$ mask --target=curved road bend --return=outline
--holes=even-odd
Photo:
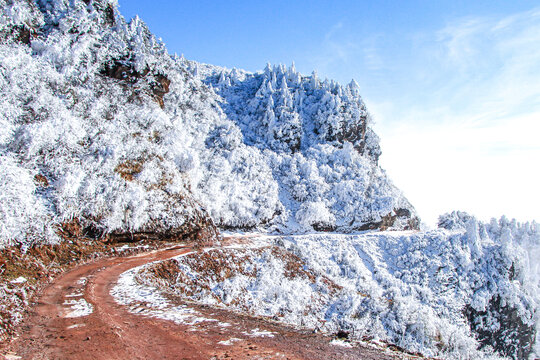
[[[122,359],[340,359],[390,359],[405,358],[403,354],[383,352],[369,347],[349,347],[331,343],[331,337],[278,325],[258,318],[249,317],[230,312],[183,302],[179,299],[174,299],[177,304],[188,307],[196,312],[202,320],[191,325],[134,313],[130,308],[116,303],[110,292],[123,272],[149,262],[166,259],[193,251],[191,247],[176,247],[123,258],[105,259],[79,266],[60,276],[42,292],[19,330],[20,335],[10,346],[11,354],[10,359]],[[70,314],[70,304],[82,300],[82,304],[91,304],[93,311],[89,314]]]

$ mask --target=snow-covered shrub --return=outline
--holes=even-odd
[[[54,214],[48,209],[45,191],[36,179],[37,172],[25,168],[14,158],[9,154],[0,154],[0,201],[0,239],[5,239],[3,245],[21,245],[26,248],[35,242],[53,242],[58,240],[53,227]]]
[[[466,229],[470,221],[475,221],[473,217],[466,212],[458,211],[452,211],[454,212],[444,214],[439,216],[438,221],[438,227],[443,229],[450,230],[456,230],[458,231]]]

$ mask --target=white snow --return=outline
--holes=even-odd
[[[24,277],[20,276],[22,277],[19,277],[15,279],[10,281],[11,283],[16,284],[22,284],[27,282],[28,280]]]
[[[512,311],[524,325],[538,329],[540,302],[540,279],[538,275],[538,258],[530,258],[540,247],[540,226],[536,224],[520,224],[504,219],[485,224],[471,217],[444,229],[422,232],[367,232],[353,235],[343,234],[324,234],[289,236],[274,239],[276,247],[215,249],[207,251],[208,258],[197,258],[194,254],[176,259],[179,271],[178,281],[165,288],[189,299],[208,304],[224,306],[298,326],[321,330],[332,334],[344,330],[357,340],[366,337],[388,341],[411,351],[418,351],[428,356],[449,358],[498,358],[488,347],[478,350],[479,344],[470,328],[470,320],[463,314],[466,307],[481,313],[489,309],[487,314],[476,318],[478,330],[498,331],[498,323],[507,311]],[[515,319],[498,340],[518,347],[518,336],[517,323]],[[221,267],[222,272],[193,270],[201,266],[213,269]],[[491,307],[498,300],[505,308]],[[298,257],[290,258],[285,251]]]
[[[86,326],[87,325],[83,323],[81,324],[76,324],[68,326],[67,329],[72,329]]]
[[[80,299],[76,300],[67,300],[62,304],[65,306],[69,306],[69,310],[65,311],[64,317],[69,318],[74,318],[87,316],[93,313],[93,306],[84,299]]]
[[[145,267],[150,265],[142,265],[144,266],[134,268],[123,273],[119,278],[118,282],[111,290],[111,294],[118,303],[122,305],[127,305],[132,313],[144,315],[172,321],[179,324],[194,325],[205,322],[216,322],[216,319],[203,316],[200,313],[186,305],[175,305],[165,298],[156,287],[142,284],[136,281],[137,274]]]
[[[74,292],[76,293],[67,294],[66,296],[67,298],[76,297],[81,297],[85,295],[81,292]]]
[[[137,245],[133,246],[126,244],[116,248],[114,249],[118,252],[124,252],[128,250],[143,249],[148,249],[149,247],[149,245]]]
[[[353,347],[351,343],[340,339],[334,339],[329,343],[336,346],[346,347],[347,348],[351,348]]]
[[[274,337],[275,335],[275,333],[270,331],[265,330],[261,330],[257,328],[256,328],[246,332],[243,332],[244,335],[252,337]]]
[[[242,339],[236,338],[235,339],[234,337],[227,340],[219,341],[218,344],[223,345],[229,346],[234,344],[235,342],[242,341]]]

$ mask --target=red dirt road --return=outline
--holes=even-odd
[[[123,272],[152,261],[166,259],[192,251],[190,247],[177,247],[129,257],[106,259],[77,267],[59,277],[44,290],[19,330],[20,335],[9,347],[8,359],[161,359],[393,359],[410,357],[399,353],[383,352],[374,348],[355,346],[350,348],[330,343],[331,337],[281,326],[261,319],[249,317],[222,310],[185,303],[178,299],[172,299],[177,304],[189,307],[205,320],[189,325],[130,312],[130,308],[116,303],[110,292]],[[83,298],[94,308],[91,314],[79,317],[67,317],[70,307],[64,302]]]

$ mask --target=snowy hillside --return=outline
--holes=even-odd
[[[453,213],[440,218],[446,228],[427,232],[368,232],[356,235],[330,234],[277,237],[274,242],[258,248],[235,248],[217,249],[153,265],[140,272],[139,280],[190,299],[209,304],[228,307],[290,324],[332,333],[346,333],[352,339],[370,339],[388,341],[411,351],[451,359],[499,358],[526,359],[539,355],[538,331],[540,322],[540,226],[536,224],[518,224],[504,219],[485,224],[461,213]]]
[[[284,208],[277,218],[277,223],[285,225],[289,229],[301,230],[314,228],[318,230],[355,230],[394,227],[398,229],[418,227],[418,220],[411,205],[391,183],[377,164],[380,153],[379,140],[370,127],[371,118],[358,92],[358,86],[354,81],[344,87],[330,80],[321,81],[314,72],[311,76],[303,76],[296,71],[293,64],[289,69],[282,65],[272,67],[268,64],[263,72],[252,74],[237,69],[229,70],[218,67],[188,62],[191,71],[223,97],[222,107],[225,113],[239,128],[245,143],[260,150],[271,169],[279,189],[279,199]],[[224,219],[224,225],[231,225]]]
[[[369,126],[369,115],[354,83],[345,87],[279,66],[254,74],[204,65],[171,56],[139,18],[126,23],[113,0],[0,0],[0,126],[0,170],[3,180],[0,184],[0,244],[57,241],[59,229],[77,223],[89,237],[111,236],[143,238],[179,237],[204,233],[216,236],[213,223],[226,228],[265,228],[276,231],[344,230],[386,228],[404,229],[419,226],[415,211],[378,166],[378,139]]]
[[[115,4],[100,2],[24,1],[6,2],[2,3],[3,39],[0,49],[0,87],[2,106],[3,135],[0,150],[1,169],[4,181],[0,184],[2,198],[0,216],[2,242],[57,241],[57,227],[73,221],[81,223],[87,235],[138,233],[156,233],[175,237],[198,232],[208,227],[212,237],[211,221],[191,194],[185,172],[190,166],[189,133],[175,131],[184,124],[183,117],[192,118],[197,108],[197,100],[187,94],[186,87],[197,89],[205,87],[181,70],[137,18],[127,25],[114,9]],[[169,91],[169,84],[180,105],[196,104],[186,111],[179,106],[175,116],[165,114],[160,106],[161,96]],[[30,34],[28,38],[20,38],[17,28]]]

